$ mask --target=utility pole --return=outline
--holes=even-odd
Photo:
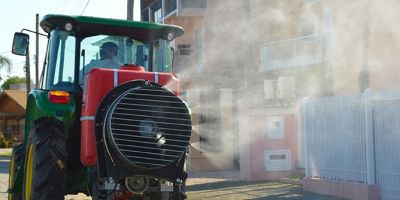
[[[27,96],[29,93],[31,88],[30,79],[30,62],[29,47],[27,48],[26,61],[25,67],[26,77],[26,86]]]
[[[133,16],[134,4],[134,0],[127,0],[127,20],[133,21]]]
[[[371,3],[370,0],[366,0],[366,6],[365,10],[366,10],[364,25],[363,36],[363,52],[362,63],[360,68],[359,79],[359,89],[361,93],[368,89],[370,85],[370,69],[368,61],[369,53],[369,40],[371,28],[371,15],[370,11],[371,7]]]
[[[126,46],[130,48],[126,48],[124,53],[125,53],[126,62],[124,63],[129,63],[133,61],[133,55],[132,42],[128,40],[126,40],[125,43]],[[132,21],[133,21],[133,16],[134,4],[134,0],[127,0],[127,20]]]
[[[36,88],[38,87],[39,83],[39,77],[38,79],[39,75],[39,14],[36,14],[36,48],[35,65],[35,78]]]

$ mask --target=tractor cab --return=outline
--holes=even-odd
[[[141,22],[133,22],[124,20],[99,18],[80,16],[46,15],[40,24],[44,31],[48,33],[49,41],[48,45],[46,62],[47,64],[43,72],[40,87],[45,90],[52,90],[73,91],[82,86],[84,77],[91,69],[96,67],[103,68],[118,69],[125,65],[143,67],[145,71],[154,72],[172,72],[173,62],[174,48],[171,47],[170,43],[174,38],[183,34],[183,30],[179,27],[175,26]],[[27,34],[17,33],[14,39],[13,52],[20,55],[25,55],[29,38]],[[105,54],[112,54],[112,57],[105,57]],[[107,48],[107,44],[114,47],[114,51],[112,48]]]

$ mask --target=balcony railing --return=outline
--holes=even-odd
[[[166,15],[167,15],[177,10],[178,6],[177,5],[177,0],[165,0],[165,5],[166,13],[165,11]]]
[[[268,43],[261,46],[260,51],[260,71],[279,69],[291,68],[304,66],[318,64],[323,61],[322,40],[322,34],[315,34],[313,35],[307,36],[285,40]]]
[[[146,6],[141,12],[143,21],[162,22],[166,19],[171,16],[203,16],[205,12],[207,5],[207,0],[156,0]],[[160,8],[162,11],[160,16],[158,15],[159,13],[157,12]],[[157,16],[153,16],[157,13]]]
[[[181,3],[178,3],[178,16],[203,16],[205,15],[205,11],[207,7],[207,0],[179,0],[177,1]]]
[[[184,8],[206,8],[207,6],[207,1],[205,0],[181,0],[181,7]]]

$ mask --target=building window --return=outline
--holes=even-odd
[[[291,155],[290,150],[266,150],[264,154],[265,158],[265,171],[287,171],[291,170]]]
[[[151,9],[147,8],[146,9],[142,11],[141,16],[141,20],[147,22],[151,21],[150,20],[150,13],[149,15],[150,10]]]
[[[152,18],[154,18],[150,21],[154,22],[158,22],[161,21],[162,17],[163,19],[162,12],[162,2],[163,1],[159,0],[155,2],[151,5],[152,14]]]
[[[277,90],[277,80],[264,80],[264,98],[267,99],[274,99],[276,98]]]
[[[154,21],[156,22],[160,22],[162,18],[162,11],[163,10],[159,9],[155,11],[154,12]]]
[[[318,27],[318,17],[317,17],[314,15],[308,14],[306,14],[300,17],[300,31],[301,37],[306,37],[314,35],[318,33],[319,32]]]
[[[282,116],[277,116],[273,117],[268,117],[267,120],[267,138],[270,139],[284,139],[284,117]]]
[[[200,93],[200,107],[201,113],[199,122],[200,124],[200,150],[205,152],[212,153],[219,153],[223,151],[221,124],[220,98],[220,92],[217,90],[213,90],[207,91],[207,89],[203,89]]]
[[[194,46],[196,65],[197,71],[201,72],[203,68],[203,32],[203,28],[200,27],[194,31]]]

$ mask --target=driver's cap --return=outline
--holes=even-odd
[[[117,45],[113,42],[105,42],[105,44],[104,42],[100,48],[103,49],[119,49]]]

